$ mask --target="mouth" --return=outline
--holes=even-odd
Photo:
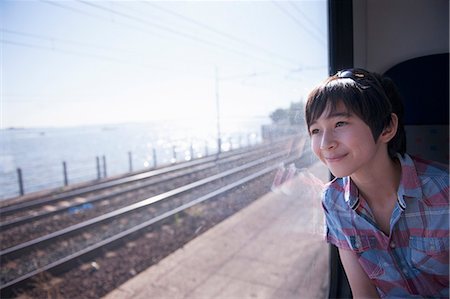
[[[333,163],[338,162],[345,158],[348,155],[346,154],[342,154],[344,155],[339,155],[327,157],[324,157],[325,160],[329,163]]]

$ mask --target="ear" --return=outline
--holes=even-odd
[[[383,130],[381,134],[380,135],[380,141],[387,143],[394,137],[397,131],[398,125],[398,118],[396,114],[395,113],[391,113],[391,121],[389,125],[385,128]]]

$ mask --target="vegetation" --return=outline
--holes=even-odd
[[[275,124],[300,125],[304,124],[304,103],[301,101],[291,103],[289,108],[285,109],[279,108],[274,111],[270,114],[271,121]]]

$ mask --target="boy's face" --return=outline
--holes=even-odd
[[[375,143],[370,127],[360,118],[356,115],[349,112],[342,102],[337,105],[336,109],[331,110],[329,105],[318,119],[310,125],[311,146],[314,153],[329,169],[335,177],[340,177],[349,176],[367,168],[374,159],[379,148],[379,143]]]

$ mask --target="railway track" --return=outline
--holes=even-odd
[[[26,201],[15,204],[11,204],[0,207],[0,211],[2,218],[0,228],[7,226],[6,221],[9,216],[16,218],[22,213],[30,213],[30,209],[42,207],[48,205],[53,205],[57,203],[88,194],[95,195],[95,191],[100,193],[104,190],[110,190],[113,188],[122,188],[127,185],[134,184],[156,177],[163,180],[168,178],[181,172],[192,172],[198,168],[212,167],[210,165],[224,164],[231,160],[241,159],[246,156],[258,155],[277,150],[277,148],[285,146],[285,140],[278,140],[276,142],[249,149],[248,148],[222,153],[218,156],[214,155],[199,159],[153,170],[140,173],[122,178],[114,179],[69,191],[56,193],[55,194]]]
[[[0,251],[0,257],[2,264],[0,289],[2,293],[7,293],[25,284],[37,276],[48,271],[55,272],[68,267],[86,255],[96,255],[106,247],[111,246],[132,235],[209,199],[219,197],[260,177],[273,173],[281,163],[290,163],[299,158],[300,152],[290,151],[281,143],[269,146],[271,154],[267,155],[268,147],[261,147],[250,151],[228,155],[217,161],[204,161],[187,165],[175,170],[167,170],[153,176],[148,173],[108,183],[113,190],[95,185],[90,192],[83,190],[84,205],[104,202],[108,203],[108,209],[102,209],[106,204],[91,209],[98,211],[87,218],[80,217],[75,224],[63,227],[57,225],[47,229],[45,234],[28,240],[19,242]],[[49,220],[56,216],[66,219],[71,208],[80,206],[80,202],[74,200],[73,206],[42,212],[37,203],[31,205],[40,212],[23,216],[23,212],[16,208],[18,220],[28,216],[28,221],[23,221],[18,224],[2,229],[2,239],[12,238],[11,232],[18,226],[32,228],[41,221],[54,222]],[[67,202],[68,198],[79,198],[80,194],[73,195],[73,191],[68,194],[56,196],[48,200],[37,200],[47,207],[50,202],[55,205],[61,202]],[[155,193],[149,193],[148,186],[155,186],[155,180],[169,187],[165,189],[155,188]],[[11,205],[9,209],[7,223],[15,220]],[[145,190],[142,194],[147,195],[144,199],[135,190]],[[112,198],[120,199],[114,204]],[[178,181],[174,184],[168,184],[168,182]],[[59,214],[64,212],[66,216]]]
[[[2,217],[0,224],[0,230],[3,236],[3,241],[0,246],[0,251],[43,235],[48,234],[55,230],[60,229],[140,201],[153,195],[159,194],[195,181],[227,170],[266,155],[271,152],[283,150],[284,143],[278,143],[270,146],[265,146],[245,152],[227,153],[220,160],[210,159],[195,161],[191,163],[156,170],[116,180],[61,194],[52,198],[43,198],[27,203],[22,203],[17,206],[7,207],[6,211],[0,210]]]

